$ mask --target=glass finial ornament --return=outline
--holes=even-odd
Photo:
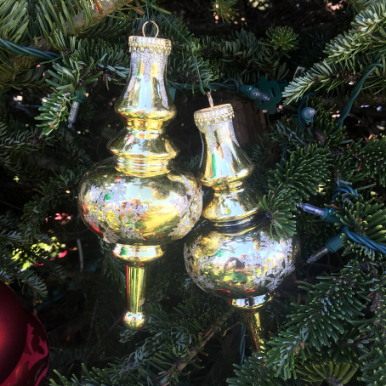
[[[143,37],[133,36],[129,37],[129,49],[131,53],[131,71],[123,93],[115,104],[115,109],[124,122],[125,128],[107,144],[107,148],[114,156],[97,164],[85,174],[79,186],[78,203],[80,213],[86,225],[106,242],[111,243],[114,256],[126,262],[127,294],[127,312],[124,317],[124,325],[130,329],[140,329],[146,322],[147,318],[144,311],[147,263],[156,260],[164,254],[165,245],[186,235],[193,227],[200,217],[202,210],[202,187],[193,174],[173,161],[179,150],[164,133],[166,128],[176,115],[176,110],[169,93],[166,80],[166,72],[167,58],[171,51],[171,40],[157,38],[158,28],[156,37],[145,37],[143,25]]]
[[[294,271],[296,261],[299,255],[299,246],[296,239],[276,239],[271,236],[267,216],[260,207],[258,193],[248,188],[246,181],[253,171],[254,165],[238,144],[232,123],[233,109],[230,103],[197,111],[194,115],[196,124],[203,136],[204,147],[198,177],[205,186],[212,188],[211,194],[205,202],[202,216],[207,220],[197,225],[189,235],[184,247],[184,254],[186,269],[193,280],[202,290],[225,299],[234,307],[244,311],[244,318],[257,350],[264,335],[263,320],[267,320],[267,314],[264,308],[273,298],[280,283]]]

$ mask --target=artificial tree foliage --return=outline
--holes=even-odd
[[[309,256],[345,227],[383,246],[386,241],[386,168],[385,115],[386,0],[309,1],[247,0],[182,1],[140,0],[1,0],[0,7],[0,161],[2,177],[0,199],[0,279],[10,285],[43,322],[49,334],[51,365],[46,385],[261,385],[296,386],[307,385],[358,385],[377,386],[386,385],[386,256],[342,233],[342,249],[308,265]],[[189,279],[183,263],[183,240],[170,244],[164,257],[154,264],[150,277],[147,304],[151,322],[140,333],[122,329],[121,322],[125,290],[124,265],[113,256],[107,243],[96,240],[81,221],[76,208],[77,184],[92,164],[108,156],[104,144],[122,128],[112,108],[131,70],[126,37],[141,34],[142,24],[149,19],[158,23],[161,37],[172,40],[173,49],[168,64],[168,86],[177,89],[176,103],[179,113],[170,134],[184,150],[178,160],[194,172],[200,161],[201,147],[190,109],[207,107],[201,93],[211,87],[215,102],[225,99],[236,102],[262,116],[266,127],[250,124],[248,130],[258,133],[259,140],[244,147],[256,167],[250,182],[259,197],[273,237],[299,237],[303,255],[292,277],[279,289],[278,297],[268,309],[272,321],[264,347],[257,354],[241,326],[244,319],[223,302],[200,291]],[[241,84],[257,87],[260,78],[288,83],[274,115],[258,110],[255,102],[238,91]],[[331,225],[299,209],[298,204],[304,203],[335,208],[339,221]],[[67,123],[72,102],[81,94],[83,100],[73,129]],[[313,121],[305,124],[299,114],[305,106],[316,109]],[[349,184],[356,192],[333,195],[335,188]],[[362,85],[350,111],[346,106],[357,84]]]

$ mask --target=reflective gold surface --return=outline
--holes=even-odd
[[[234,115],[232,105],[226,104],[196,111],[194,115],[195,123],[203,135],[204,143],[203,154],[198,176],[203,185],[213,188],[210,198],[203,211],[203,217],[214,222],[220,226],[229,226],[247,222],[260,210],[258,193],[245,186],[245,180],[253,173],[254,165],[238,144],[233,127],[232,119]]]
[[[154,176],[139,176],[117,170],[116,158],[112,157],[101,162],[96,165],[86,173],[80,184],[78,195],[79,210],[87,226],[109,243],[116,244],[114,251],[116,256],[128,262],[147,261],[158,258],[162,253],[162,246],[187,234],[192,228],[200,216],[202,208],[202,194],[199,184],[193,175],[176,164],[170,164],[168,172]]]
[[[236,308],[240,310],[247,311],[257,311],[270,302],[271,302],[276,294],[277,293],[273,291],[266,293],[266,294],[254,297],[246,298],[241,298],[231,299],[229,300],[229,304]]]
[[[296,261],[299,255],[299,246],[296,239],[276,240],[272,239],[269,232],[269,224],[260,216],[253,223],[242,226],[226,228],[213,226],[207,220],[197,226],[189,236],[184,249],[184,253],[186,268],[195,283],[206,292],[228,299],[232,299],[231,303],[238,308],[251,309],[257,308],[270,300],[272,295],[284,279],[294,271]]]
[[[127,311],[124,316],[123,321],[124,325],[128,328],[134,330],[142,328],[149,317],[143,312],[143,305],[145,301],[146,273],[147,268],[143,267],[134,267],[126,266],[126,280],[127,302]]]
[[[259,194],[245,186],[245,181],[253,173],[253,164],[238,144],[232,122],[234,114],[230,104],[215,106],[209,98],[211,107],[194,113],[195,123],[203,135],[204,145],[198,176],[203,185],[213,188],[212,194],[205,204],[202,215],[208,220],[198,225],[189,236],[184,248],[185,267],[193,280],[201,289],[211,294],[227,299],[229,304],[238,309],[245,311],[244,315],[248,330],[258,350],[264,329],[262,321],[266,317],[263,307],[272,300],[278,287],[283,280],[294,271],[296,261],[300,253],[297,239],[275,239],[271,237],[269,222],[259,204]]]
[[[229,300],[229,304],[238,309],[243,311],[244,323],[246,324],[249,335],[254,345],[255,350],[258,351],[260,347],[264,347],[264,340],[268,340],[269,336],[268,332],[271,326],[272,321],[266,309],[267,304],[271,302],[276,294],[275,292],[269,292],[267,294],[255,297],[242,299],[233,299]]]
[[[245,312],[243,316],[244,316],[244,321],[247,327],[249,335],[253,342],[255,350],[258,351],[260,347],[264,347],[264,341],[269,339],[268,331],[271,326],[272,321],[267,313],[264,309],[254,312]]]
[[[244,311],[244,317],[248,330],[257,350],[266,337],[268,316],[263,308],[274,298],[278,286],[295,270],[295,264],[301,252],[296,238],[286,240],[282,239],[275,240],[270,235],[269,224],[263,213],[256,216],[253,221],[240,226],[220,227],[213,225],[208,220],[201,223],[190,233],[184,247],[185,266],[191,278],[201,289],[211,294],[227,299],[229,304],[238,309]]]
[[[166,80],[166,71],[167,57],[170,53],[171,44],[170,40],[136,36],[128,38],[131,55],[131,72],[124,90],[115,107],[116,111],[123,120],[125,128],[106,145],[114,156],[99,163],[86,173],[79,185],[78,202],[79,211],[85,224],[94,232],[112,245],[113,252],[116,257],[125,261],[131,266],[140,267],[145,263],[159,258],[164,252],[164,245],[186,235],[199,219],[202,211],[202,192],[200,183],[193,174],[173,161],[179,150],[164,133],[166,127],[175,118],[176,110],[169,93]],[[142,322],[128,322],[133,319],[145,321],[136,315],[141,312],[135,302],[139,302],[137,293],[143,293],[144,280],[137,280],[138,288],[134,293],[128,292],[129,302],[134,302],[129,309],[132,314],[127,315],[125,324],[132,328],[140,328]]]

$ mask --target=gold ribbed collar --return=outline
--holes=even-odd
[[[163,53],[164,54],[169,55],[171,51],[171,41],[167,39],[149,37],[137,36],[130,36],[128,43],[130,52],[139,50],[140,52],[144,52],[146,48],[151,53],[155,52],[159,54]]]
[[[209,124],[214,123],[218,123],[221,121],[225,121],[230,119],[234,117],[234,112],[232,106],[229,104],[225,104],[216,106],[212,108],[207,108],[199,110],[194,113],[194,118],[196,125]]]

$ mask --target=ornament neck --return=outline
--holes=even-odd
[[[121,117],[127,129],[161,134],[167,125],[173,120],[176,114],[176,109],[173,103],[167,86],[166,73],[168,51],[149,48],[149,44],[146,44],[146,48],[142,47],[131,47],[131,71],[124,92],[118,100],[115,106],[115,110]],[[155,40],[156,41],[161,39],[152,39],[148,38],[147,41]]]
[[[253,173],[254,165],[238,144],[232,122],[233,112],[231,105],[226,104],[205,109],[195,112],[195,122],[203,136],[203,150],[201,162],[198,173],[198,177],[204,186],[211,187],[214,191],[210,199],[208,199],[202,214],[207,219],[219,226],[230,226],[248,223],[259,210],[258,198],[254,192],[244,186],[244,182]]]
[[[176,114],[176,109],[170,96],[166,81],[166,72],[167,58],[170,53],[171,45],[169,40],[144,37],[130,37],[129,44],[131,55],[131,71],[124,92],[118,100],[115,107],[116,111],[124,121],[125,129],[109,142],[107,146],[110,152],[117,156],[117,170],[132,175],[143,177],[149,177],[169,172],[169,161],[177,156],[178,150],[174,144],[165,136],[161,135],[165,130],[166,126],[173,120]]]
[[[198,128],[204,135],[204,146],[203,157],[199,173],[199,177],[204,185],[215,188],[215,190],[224,191],[231,189],[236,189],[240,187],[242,181],[252,174],[254,166],[242,149],[240,147],[237,141],[234,130],[231,118],[219,122],[211,121],[198,124]]]
[[[129,131],[123,130],[119,135],[110,141],[107,145],[108,150],[112,153],[117,156],[117,170],[125,173],[142,177],[148,177],[163,174],[169,172],[169,162],[178,155],[179,150],[167,136],[136,130]]]

